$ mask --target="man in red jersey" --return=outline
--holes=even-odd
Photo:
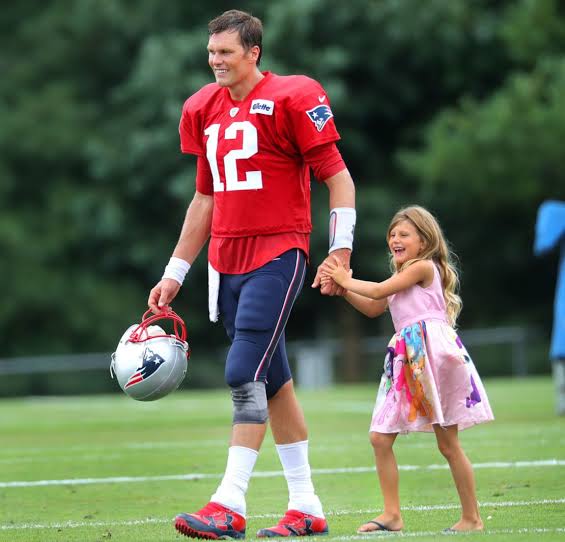
[[[335,143],[339,139],[326,93],[319,83],[304,76],[281,76],[258,70],[262,49],[262,21],[242,11],[230,10],[209,22],[208,57],[216,82],[203,87],[184,103],[179,128],[182,152],[197,155],[196,191],[186,215],[180,237],[161,281],[150,292],[148,305],[156,313],[175,298],[190,267],[209,237],[208,253],[210,277],[210,318],[215,321],[219,313],[231,342],[224,373],[233,398],[233,425],[225,475],[209,503],[196,513],[178,514],[174,527],[184,535],[197,538],[245,538],[246,491],[269,421],[289,490],[288,510],[276,526],[259,530],[258,537],[278,537],[327,534],[328,528],[319,498],[314,491],[309,464],[307,429],[302,410],[296,398],[285,348],[284,329],[294,302],[301,290],[305,274],[311,229],[310,208],[310,169],[329,189],[330,225],[330,253],[349,265],[355,222],[355,188]],[[333,295],[341,293],[335,282],[321,287],[322,294]],[[320,265],[312,286],[320,288]]]

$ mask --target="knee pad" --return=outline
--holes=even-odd
[[[268,411],[265,382],[260,381],[256,381],[246,383],[242,385],[231,388],[233,407],[233,424],[265,424],[268,418]]]

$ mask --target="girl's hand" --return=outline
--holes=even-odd
[[[338,288],[335,295],[344,296],[347,292],[347,290],[335,280],[333,276],[339,268],[333,261],[328,260],[324,262],[320,265],[319,271],[320,275],[320,283],[322,287],[330,287],[331,284],[336,284]],[[330,259],[335,259],[343,270],[345,267],[342,262],[337,258],[333,257]],[[347,276],[351,277],[353,271],[348,271],[346,270]]]
[[[320,281],[322,287],[326,286],[330,287],[329,286],[336,281],[334,281],[331,275],[326,272],[322,272],[321,276]],[[340,286],[334,295],[343,297],[347,293],[346,289]],[[350,278],[352,274],[352,270],[348,271],[348,275]]]
[[[353,275],[351,270],[348,271],[343,264],[338,258],[335,257],[324,263],[324,274],[328,274],[336,283],[343,287],[344,287],[344,282]]]
[[[326,281],[324,285],[322,285],[321,280],[322,275],[325,274],[329,276],[330,270],[325,267],[327,262],[333,261],[333,258],[338,258],[347,269],[349,268],[351,250],[344,248],[342,249],[338,249],[334,251],[324,259],[324,261],[318,266],[314,280],[312,284],[312,288],[319,288],[322,295],[336,296],[335,295],[341,296],[345,293],[344,289],[333,280]]]

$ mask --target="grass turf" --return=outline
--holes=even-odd
[[[0,400],[0,542],[171,541],[185,540],[172,529],[172,517],[180,511],[195,511],[206,503],[220,480],[225,464],[231,419],[231,404],[228,391],[181,391],[154,403],[138,403],[122,395],[67,398],[33,398]],[[554,416],[552,381],[547,377],[520,379],[493,379],[485,382],[496,418],[495,422],[469,429],[461,434],[462,443],[475,468],[478,495],[486,533],[455,535],[466,540],[521,541],[556,541],[565,539],[565,419]],[[316,488],[326,511],[331,528],[327,541],[375,538],[356,534],[357,526],[377,514],[382,504],[367,433],[377,385],[340,386],[328,390],[298,391],[310,429],[310,455]],[[431,435],[414,434],[398,438],[395,448],[399,465],[405,530],[402,535],[384,535],[428,541],[442,539],[441,530],[458,520],[458,499],[449,473]],[[248,493],[247,538],[253,538],[257,529],[274,524],[287,506],[286,485],[271,437],[268,433]],[[192,479],[179,479],[181,475],[192,475]]]

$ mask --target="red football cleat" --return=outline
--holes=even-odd
[[[176,516],[175,521],[175,529],[187,537],[203,539],[245,539],[246,521],[243,516],[217,503],[211,502],[194,514],[182,513]]]
[[[329,531],[327,521],[323,518],[316,517],[296,510],[288,510],[276,526],[259,530],[256,537],[291,537],[300,536],[323,535],[327,535]]]

